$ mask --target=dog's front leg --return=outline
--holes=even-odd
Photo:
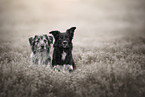
[[[50,65],[51,63],[51,57],[49,55],[48,57],[45,61],[45,65]]]
[[[66,58],[65,62],[64,63],[64,64],[69,65],[70,65],[70,70],[74,70],[75,69],[75,65],[72,57],[72,54],[69,54]]]

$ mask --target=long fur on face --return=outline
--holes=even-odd
[[[32,52],[30,56],[31,60],[32,63],[37,64],[43,64],[47,65],[49,61],[50,63],[51,59],[51,56],[50,58],[49,52],[52,42],[53,44],[53,40],[52,36],[44,35],[36,35],[34,36],[29,38],[29,42],[31,47]]]

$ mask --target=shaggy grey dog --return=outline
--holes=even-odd
[[[29,40],[32,52],[30,56],[31,60],[31,63],[34,64],[43,65],[47,65],[51,63],[51,58],[49,53],[51,45],[53,42],[53,37],[51,36],[49,36],[45,34],[46,35],[36,35],[34,36],[29,38]]]

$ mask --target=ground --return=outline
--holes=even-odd
[[[1,0],[0,3],[0,97],[145,97],[145,5],[145,0]],[[56,30],[64,31],[69,28],[74,26],[78,27],[77,28],[74,35],[73,44],[74,45],[73,52],[73,56],[77,67],[76,70],[71,73],[65,72],[60,72],[54,71],[48,66],[30,66],[30,55],[31,51],[28,39],[32,36],[38,34],[48,34],[49,31]],[[51,55],[53,50],[53,47],[51,47]]]

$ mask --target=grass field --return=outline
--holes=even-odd
[[[145,97],[145,0],[1,0],[0,3],[0,97]],[[29,58],[31,51],[28,39],[32,36],[36,34],[48,34],[49,31],[53,30],[57,30],[64,31],[73,26],[77,27],[74,38],[73,43],[74,46],[73,51],[73,56],[77,67],[75,71],[71,73],[65,72],[59,72],[51,70],[49,66],[30,66],[30,58]],[[52,46],[51,51],[52,55],[53,48]]]

